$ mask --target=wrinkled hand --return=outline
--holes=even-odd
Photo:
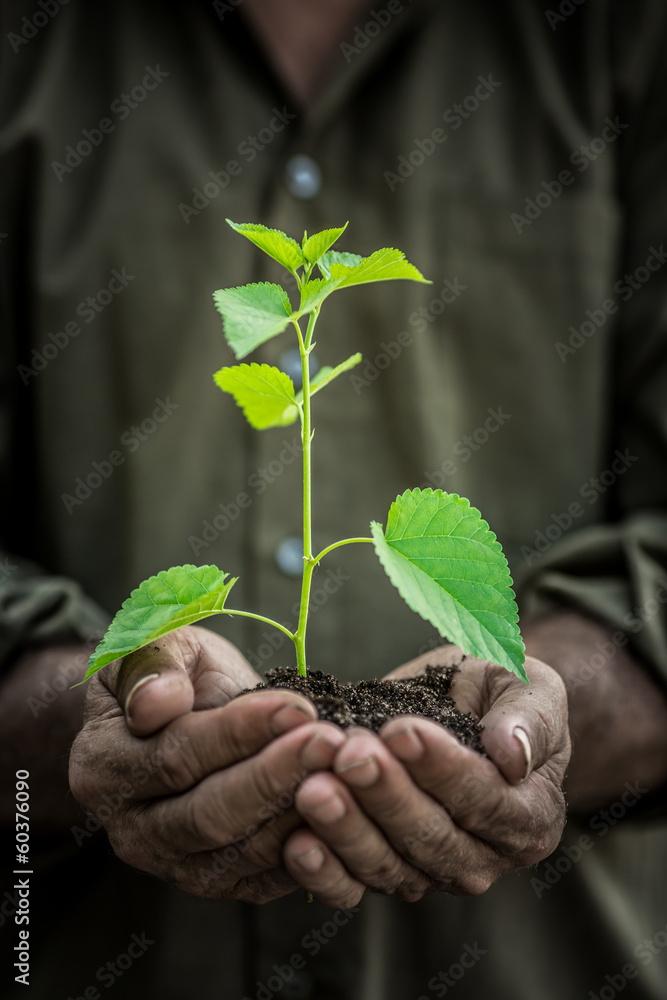
[[[332,772],[309,774],[296,793],[296,807],[309,826],[291,833],[285,848],[285,866],[300,883],[328,906],[346,908],[356,904],[367,889],[415,902],[430,890],[462,895],[483,893],[502,873],[535,863],[552,853],[560,840],[565,820],[565,804],[561,786],[570,754],[566,690],[558,674],[539,660],[527,658],[528,687],[502,668],[465,656],[450,691],[460,711],[473,713],[484,725],[482,739],[488,758],[465,747],[441,725],[413,715],[389,720],[377,736],[364,729],[348,730],[348,737],[335,756]],[[462,652],[455,647],[444,647],[391,673],[391,677],[410,676],[423,671],[427,663],[460,663]]]
[[[70,784],[76,799],[105,825],[113,849],[124,862],[163,878],[192,895],[265,902],[289,893],[298,886],[283,867],[282,854],[286,837],[303,822],[293,806],[295,788],[310,769],[330,766],[337,748],[346,740],[342,731],[327,723],[316,722],[316,709],[307,699],[286,690],[253,692],[231,701],[236,694],[261,680],[231,643],[204,628],[186,627],[101,671],[88,682],[84,722],[70,757]]]

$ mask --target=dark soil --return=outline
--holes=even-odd
[[[321,719],[335,723],[342,727],[361,726],[377,732],[388,719],[398,715],[421,715],[447,726],[463,744],[484,753],[480,738],[482,726],[470,713],[464,714],[458,710],[449,693],[456,667],[443,667],[427,666],[425,674],[412,678],[389,680],[363,680],[354,684],[342,682],[335,677],[317,670],[309,670],[307,677],[300,677],[295,667],[282,667],[269,670],[261,687],[292,689],[304,694],[315,703]]]

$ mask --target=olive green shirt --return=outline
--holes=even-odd
[[[232,361],[210,293],[256,280],[284,280],[279,268],[225,225],[225,219],[262,222],[297,236],[351,220],[339,248],[365,254],[385,245],[400,247],[434,284],[388,283],[337,293],[317,325],[317,361],[333,365],[361,350],[365,362],[314,400],[314,545],[368,532],[400,491],[419,484],[467,495],[496,531],[511,564],[522,615],[562,601],[598,618],[660,678],[667,677],[667,266],[667,134],[665,116],[667,11],[657,0],[625,5],[592,0],[564,14],[525,0],[505,4],[406,2],[372,8],[341,47],[332,81],[311,112],[301,114],[274,75],[234,3],[72,3],[47,14],[29,3],[9,2],[3,11],[1,174],[3,541],[0,604],[2,654],[7,665],[31,643],[97,635],[133,587],[150,574],[179,563],[214,563],[238,578],[233,603],[294,625],[301,507],[297,428],[253,432],[210,375]],[[31,998],[75,998],[113,987],[122,998],[417,1000],[426,997],[580,1000],[617,990],[641,999],[665,997],[667,837],[664,819],[640,818],[642,790],[629,788],[607,814],[568,824],[564,844],[537,868],[505,877],[480,898],[429,897],[414,906],[370,895],[349,915],[304,905],[301,893],[263,907],[190,898],[118,862],[101,836],[78,831],[43,858],[34,895]],[[367,545],[337,550],[315,575],[309,642],[310,664],[349,679],[381,674],[442,641],[433,629],[404,606]],[[261,671],[293,656],[267,627],[227,618],[212,621]],[[288,334],[266,343],[251,359],[290,368]],[[614,655],[613,647],[582,667],[582,683]],[[16,931],[5,907],[3,936]]]

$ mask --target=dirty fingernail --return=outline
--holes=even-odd
[[[355,760],[349,763],[338,766],[335,769],[337,773],[345,776],[345,780],[356,787],[367,788],[375,784],[379,778],[380,774],[380,770],[377,762],[372,756],[359,760]]]
[[[314,721],[314,715],[304,706],[298,703],[290,703],[278,709],[269,719],[269,728],[274,736],[280,735],[305,722]]]
[[[131,722],[131,703],[137,691],[148,683],[160,676],[158,673],[152,673],[143,677],[135,683],[129,692],[125,700],[125,714],[127,719]]]
[[[304,854],[295,857],[294,859],[297,864],[305,870],[309,872],[316,872],[321,868],[325,860],[323,850],[319,847],[315,847]]]
[[[420,759],[425,754],[425,747],[419,736],[412,727],[408,726],[403,729],[394,732],[390,735],[386,737],[385,741],[389,746],[393,754],[403,761],[410,762],[414,762]]]
[[[523,748],[526,764],[521,782],[525,781],[529,776],[531,772],[532,762],[532,755],[530,743],[527,733],[520,727],[515,727],[513,731],[513,735],[519,742]]]

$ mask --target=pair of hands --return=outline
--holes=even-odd
[[[486,758],[466,748],[442,726],[415,716],[392,719],[376,734],[317,721],[314,705],[292,691],[274,689],[233,697],[261,680],[238,651],[217,634],[196,626],[184,628],[100,672],[89,682],[83,726],[70,753],[70,783],[76,799],[103,823],[119,858],[196,896],[266,902],[291,892],[300,885],[330,907],[349,908],[369,889],[413,902],[430,890],[464,895],[484,892],[502,873],[540,861],[557,847],[566,817],[561,787],[570,753],[566,692],[560,677],[541,661],[527,657],[528,688],[503,669],[466,656],[456,676],[451,693],[460,709],[483,719]],[[431,663],[460,663],[462,653],[455,647],[444,647],[391,673],[391,677],[412,676]]]

